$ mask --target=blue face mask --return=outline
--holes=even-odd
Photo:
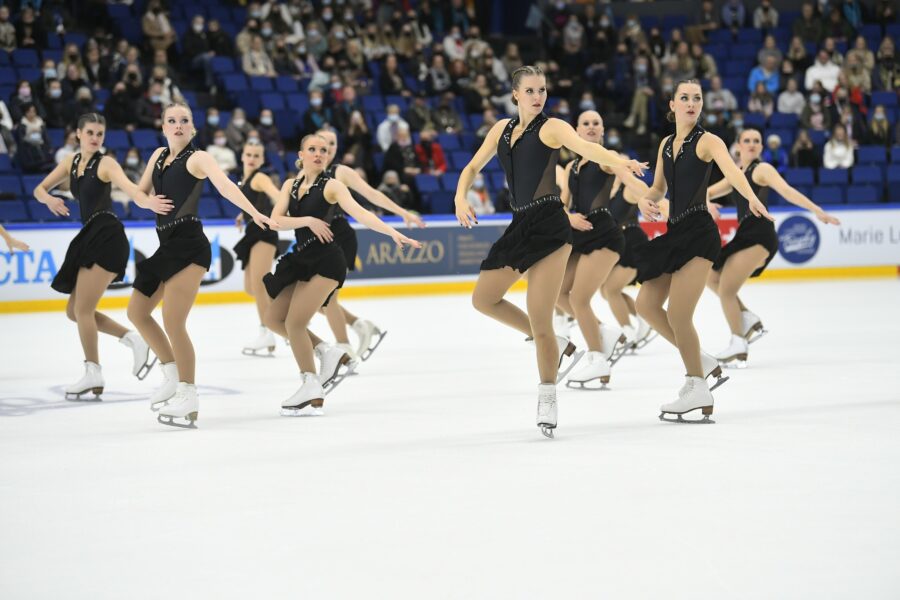
[[[621,141],[619,137],[615,136],[610,136],[607,140],[610,146],[614,146],[618,145]]]
[[[216,126],[220,123],[220,119],[218,115],[212,115],[207,118],[207,122],[209,125]]]

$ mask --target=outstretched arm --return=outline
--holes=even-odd
[[[377,206],[401,217],[407,225],[411,223],[421,228],[425,228],[425,223],[422,218],[398,205],[382,192],[371,186],[353,169],[344,165],[339,165],[336,170],[336,178],[350,189],[355,191]]]
[[[563,146],[588,159],[601,165],[614,168],[622,167],[632,171],[638,175],[642,175],[644,170],[648,168],[648,164],[620,157],[617,152],[611,151],[596,143],[589,142],[579,137],[571,125],[559,119],[551,118],[543,126],[540,131],[541,139],[551,147]]]
[[[395,229],[382,221],[375,215],[361,206],[354,200],[347,187],[338,180],[329,180],[325,186],[324,195],[329,202],[335,202],[352,217],[367,227],[392,238],[399,246],[410,245],[417,248],[421,248],[421,243],[411,239],[403,235]]]
[[[462,171],[458,181],[455,197],[456,216],[460,224],[469,229],[478,222],[474,211],[466,198],[469,190],[475,177],[496,154],[499,138],[510,119],[501,119],[489,131],[482,144],[470,161]]]
[[[252,216],[255,223],[263,229],[268,226],[272,229],[277,229],[277,224],[268,217],[259,212],[241,191],[235,183],[228,178],[218,165],[211,155],[204,151],[196,151],[188,159],[188,169],[196,176],[207,177],[219,193],[228,200]]]
[[[725,144],[719,137],[709,133],[704,133],[699,140],[697,147],[697,156],[703,160],[714,160],[721,170],[725,178],[739,193],[747,199],[751,212],[756,216],[761,216],[773,221],[775,220],[769,213],[753,191],[745,175],[737,166],[732,159]]]
[[[28,251],[29,247],[28,244],[11,236],[4,227],[0,224],[0,235],[6,244],[10,254],[16,249],[23,251]]]
[[[788,184],[772,165],[762,162],[753,172],[752,177],[756,183],[770,187],[791,203],[813,212],[820,221],[827,224],[840,225],[839,220],[825,211],[806,196]]]

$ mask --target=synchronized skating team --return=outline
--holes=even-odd
[[[765,332],[760,321],[737,296],[745,281],[762,273],[778,249],[777,235],[766,205],[769,187],[826,223],[839,222],[783,180],[772,166],[760,161],[762,139],[759,130],[745,128],[738,139],[739,165],[734,162],[722,140],[699,126],[703,92],[697,80],[682,81],[673,90],[668,117],[676,131],[661,142],[651,187],[639,179],[648,165],[603,148],[603,122],[597,111],[582,112],[575,127],[542,113],[547,99],[546,78],[538,67],[524,66],[512,73],[513,98],[519,114],[495,124],[460,176],[456,194],[456,217],[467,229],[478,223],[465,195],[480,170],[497,154],[509,187],[513,219],[481,265],[472,300],[475,309],[524,334],[535,347],[539,377],[536,425],[551,438],[557,425],[557,384],[593,390],[610,383],[612,366],[629,350],[640,349],[657,334],[676,347],[685,366],[685,383],[674,398],[661,406],[661,419],[687,423],[711,423],[714,403],[711,391],[726,381],[721,366],[746,365],[749,344]],[[164,381],[149,398],[161,424],[193,428],[199,415],[194,349],[185,322],[213,257],[196,209],[205,179],[240,210],[244,235],[234,249],[245,273],[245,290],[254,297],[260,323],[258,336],[244,347],[244,354],[269,354],[276,345],[275,333],[288,340],[300,373],[296,391],[281,403],[283,416],[321,415],[325,395],[378,347],[386,332],[340,306],[338,292],[356,260],[357,239],[346,215],[402,245],[421,246],[355,202],[350,189],[411,225],[425,226],[421,219],[372,188],[349,167],[334,164],[338,137],[327,129],[302,138],[294,177],[278,188],[261,169],[266,159],[261,144],[244,145],[241,183],[234,184],[207,153],[191,146],[194,130],[190,107],[175,102],[162,115],[166,146],[155,150],[138,184],[130,182],[115,159],[101,152],[106,124],[100,114],[83,114],[76,125],[80,151],[62,162],[34,189],[34,196],[56,215],[69,215],[64,201],[49,192],[64,183],[79,203],[82,227],[70,245],[51,287],[69,296],[66,313],[77,325],[85,357],[84,377],[64,389],[67,399],[99,398],[105,385],[98,354],[98,331],[114,336],[133,352],[133,374],[142,380],[158,360]],[[111,208],[111,186],[116,185],[140,206],[155,211],[159,249],[138,264],[126,315],[137,331],[132,331],[96,309],[109,284],[123,279],[130,250],[123,226]],[[714,356],[702,351],[692,317],[705,286],[718,295],[732,335],[726,348]],[[715,200],[726,195],[736,204],[739,224],[735,237],[722,248]],[[308,329],[312,317],[323,311],[337,341],[331,345]],[[509,289],[524,275],[528,280],[525,311],[504,298]],[[590,303],[598,291],[608,303],[617,323],[599,323]],[[649,221],[667,219],[667,231],[650,241],[638,223],[638,211]],[[276,262],[279,230],[294,230],[296,244]],[[588,348],[579,351],[568,337],[566,324],[576,321]],[[557,166],[562,146],[578,156],[563,169]],[[709,186],[713,161],[725,178]],[[641,283],[636,301],[622,290],[635,282]],[[24,245],[0,230],[10,249]],[[349,344],[348,324],[359,338],[356,347]],[[162,301],[162,327],[152,315]],[[684,419],[682,415],[700,410],[700,419]]]

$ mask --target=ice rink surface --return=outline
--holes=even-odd
[[[534,424],[537,376],[533,353],[519,336],[473,311],[466,296],[347,301],[348,308],[390,330],[381,349],[327,399],[324,418],[279,418],[279,403],[300,385],[289,349],[280,344],[273,359],[243,357],[239,349],[256,331],[252,305],[197,306],[188,321],[197,347],[201,406],[198,431],[159,426],[145,399],[161,378],[157,369],[142,383],[129,375],[130,351],[108,338],[100,338],[107,389],[103,403],[64,402],[61,387],[82,375],[76,328],[60,313],[4,315],[0,394],[0,599],[53,598],[436,598],[900,599],[900,281],[751,284],[742,296],[771,332],[750,347],[750,364],[715,393],[715,426],[672,425],[658,421],[658,405],[675,398],[684,370],[674,350],[660,339],[614,366],[610,392],[560,390],[560,423],[555,441],[543,438]],[[715,352],[727,343],[728,333],[716,299],[706,294],[696,318],[704,347]]]

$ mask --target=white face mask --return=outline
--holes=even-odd
[[[244,126],[246,122],[243,118],[237,118],[232,121],[235,126],[239,128]]]
[[[135,167],[139,164],[139,160],[137,157],[129,156],[126,160],[126,164],[131,167]]]
[[[216,137],[214,140],[214,144],[221,147],[221,146],[225,146],[227,140],[223,137]]]
[[[400,115],[398,114],[387,114],[387,119],[392,122],[396,122],[400,120]]]
[[[265,126],[269,126],[272,125],[273,121],[271,117],[261,117],[260,119],[260,123]]]
[[[202,33],[204,28],[203,24],[194,24],[192,27],[196,34],[197,33]]]

